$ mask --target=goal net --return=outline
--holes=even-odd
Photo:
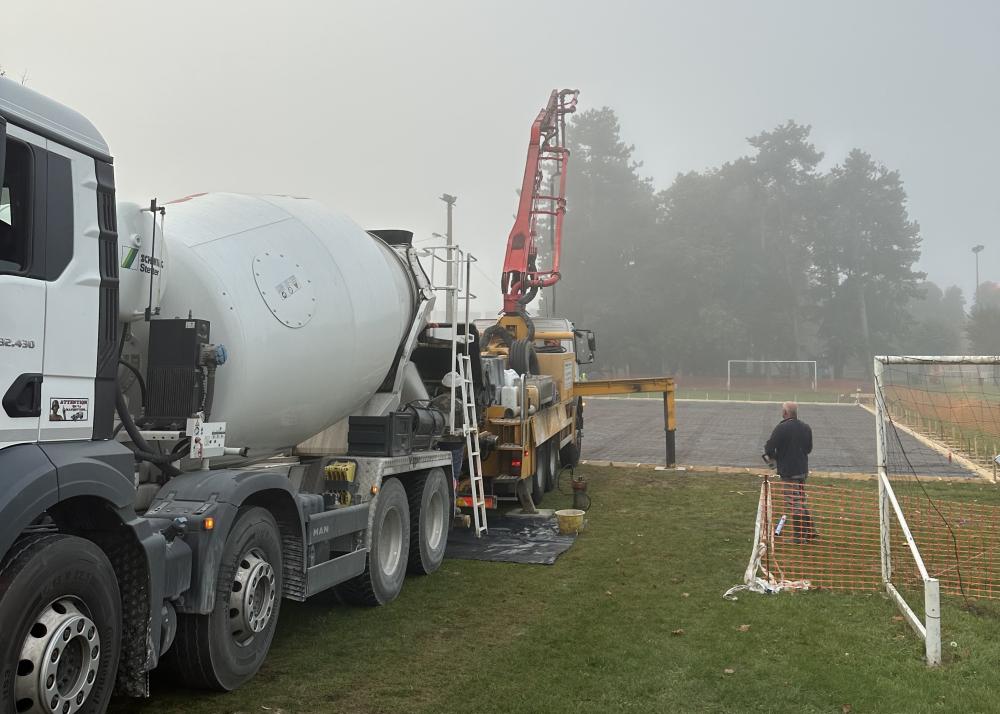
[[[883,419],[891,422],[896,430],[913,437],[921,445],[903,450],[890,438],[886,455],[890,475],[914,471],[935,474],[936,455],[944,455],[955,468],[995,480],[997,468],[996,458],[1000,451],[1000,356],[994,357],[885,357],[876,360],[876,381],[882,397]]]
[[[727,392],[744,392],[750,395],[772,395],[771,398],[794,399],[797,393],[817,391],[817,361],[789,360],[727,360]]]
[[[874,360],[875,398],[874,421],[876,481],[804,485],[765,478],[759,497],[751,557],[742,583],[727,593],[731,598],[737,591],[778,592],[787,589],[861,591],[884,590],[924,643],[926,661],[932,666],[941,662],[941,592],[969,599],[1000,599],[1000,507],[971,501],[956,501],[932,497],[925,478],[974,480],[993,477],[1000,437],[999,357],[882,357]]]

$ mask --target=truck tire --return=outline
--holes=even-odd
[[[358,605],[375,606],[387,604],[397,597],[402,588],[407,569],[410,533],[409,505],[404,487],[397,478],[385,479],[376,500],[366,570],[360,575],[337,586],[337,594],[345,602]]]
[[[535,472],[532,478],[532,501],[536,507],[541,504],[546,488],[548,480],[547,472],[548,466],[548,454],[550,443],[547,442],[535,448]]]
[[[61,534],[49,534],[22,539],[14,545],[12,552],[0,567],[0,661],[0,712],[58,712],[68,714],[102,713],[106,711],[114,686],[121,646],[121,599],[114,568],[101,549],[85,539]]]
[[[545,489],[547,493],[555,489],[558,478],[559,470],[560,451],[558,443],[558,435],[549,440],[547,477]]]
[[[410,539],[408,565],[408,572],[422,575],[431,574],[439,568],[444,559],[454,506],[451,499],[451,490],[444,472],[441,468],[434,468],[419,477],[407,480],[406,489],[409,503],[410,525]]]
[[[226,540],[219,567],[214,610],[206,615],[179,614],[175,640],[164,662],[185,686],[223,691],[233,691],[254,676],[267,656],[277,623],[282,595],[282,554],[280,534],[274,516],[264,507],[249,507],[239,514]]]

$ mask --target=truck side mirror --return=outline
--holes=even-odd
[[[574,330],[574,348],[577,364],[588,364],[593,363],[596,345],[596,341],[593,332],[589,330]]]

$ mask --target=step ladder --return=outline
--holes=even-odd
[[[487,531],[487,513],[479,438],[478,420],[472,376],[471,357],[467,354],[457,356],[461,389],[462,413],[462,430],[465,435],[472,499],[474,532],[477,538]]]

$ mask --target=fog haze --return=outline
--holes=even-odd
[[[0,27],[0,62],[10,75],[82,112],[102,130],[115,156],[120,197],[143,201],[215,190],[282,193],[317,197],[368,227],[408,227],[422,240],[444,229],[443,191],[456,195],[456,238],[479,255],[484,271],[496,282],[521,176],[529,124],[553,87],[579,87],[581,108],[611,106],[621,120],[622,132],[658,189],[668,187],[677,173],[717,165],[749,152],[745,138],[790,119],[813,126],[812,140],[831,166],[856,146],[901,173],[909,198],[909,212],[922,226],[923,255],[918,266],[943,287],[955,283],[970,297],[974,278],[973,244],[986,244],[979,267],[983,280],[1000,280],[997,185],[1000,54],[1000,6],[990,2],[759,3],[521,2],[258,2],[38,2],[5,4]],[[475,287],[487,308],[499,307],[499,289],[480,276]]]

